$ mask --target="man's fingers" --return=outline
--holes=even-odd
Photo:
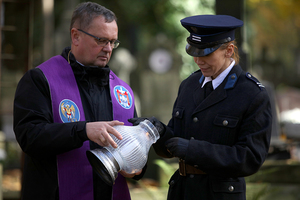
[[[113,148],[117,148],[118,146],[116,143],[108,133],[107,141]]]
[[[111,135],[109,134],[110,132],[108,129],[107,131],[103,131],[102,134],[103,140],[104,138],[103,142],[101,139],[101,141],[105,146],[109,146],[109,143],[113,148],[117,148],[117,144],[116,143],[113,139]],[[108,130],[109,132],[109,133],[107,132]]]
[[[120,125],[124,125],[124,122],[121,122],[117,120],[112,121],[108,122],[109,125],[113,126]]]
[[[112,128],[108,128],[107,130],[110,134],[114,135],[117,139],[122,140],[123,139],[122,136],[115,128],[111,127]],[[121,121],[122,124],[118,124],[120,125],[124,125],[123,121],[122,123]]]
[[[106,133],[101,133],[100,131],[99,138],[99,139],[101,143],[100,145],[103,146],[109,146],[110,142],[109,143],[109,138],[112,138],[108,135],[107,137],[105,134]]]
[[[122,140],[122,135],[114,128],[112,127],[120,125],[124,125],[124,123],[116,120],[113,121],[105,122],[91,122],[87,123],[86,128],[87,135],[90,140],[95,142],[99,144],[101,146],[107,146],[111,145],[112,147],[117,148],[117,144],[116,143],[113,139],[112,136],[116,137],[118,140]]]
[[[99,135],[99,139],[103,145],[104,144],[106,143],[106,140],[100,131]]]

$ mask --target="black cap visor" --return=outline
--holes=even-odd
[[[193,46],[188,43],[186,46],[186,52],[190,55],[194,57],[201,57],[206,56],[212,53],[218,49],[222,44],[218,44],[214,46],[201,49],[198,47]]]

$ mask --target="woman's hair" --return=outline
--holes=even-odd
[[[227,48],[229,44],[233,44],[234,46],[234,51],[231,57],[232,58],[235,60],[235,64],[239,64],[239,61],[240,57],[238,51],[237,42],[234,40],[223,44],[220,48],[222,50],[223,50]]]
[[[105,19],[107,23],[109,23],[113,21],[117,21],[117,18],[115,14],[110,10],[96,3],[90,2],[85,2],[80,4],[75,8],[75,9],[72,16],[70,27],[70,32],[73,27],[79,28],[85,30],[89,27],[90,24],[94,19],[95,18],[99,16],[103,16]]]

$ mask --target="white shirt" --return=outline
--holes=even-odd
[[[232,61],[230,65],[219,75],[215,79],[211,80],[213,79],[210,77],[205,77],[204,82],[203,80],[202,89],[206,83],[210,81],[212,81],[212,85],[214,90],[222,83],[225,78],[229,73],[235,64],[235,60],[231,58],[231,62]]]

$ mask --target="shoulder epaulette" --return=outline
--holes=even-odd
[[[266,87],[261,83],[253,76],[248,72],[246,74],[246,77],[254,82],[255,82],[255,83],[260,89]]]

